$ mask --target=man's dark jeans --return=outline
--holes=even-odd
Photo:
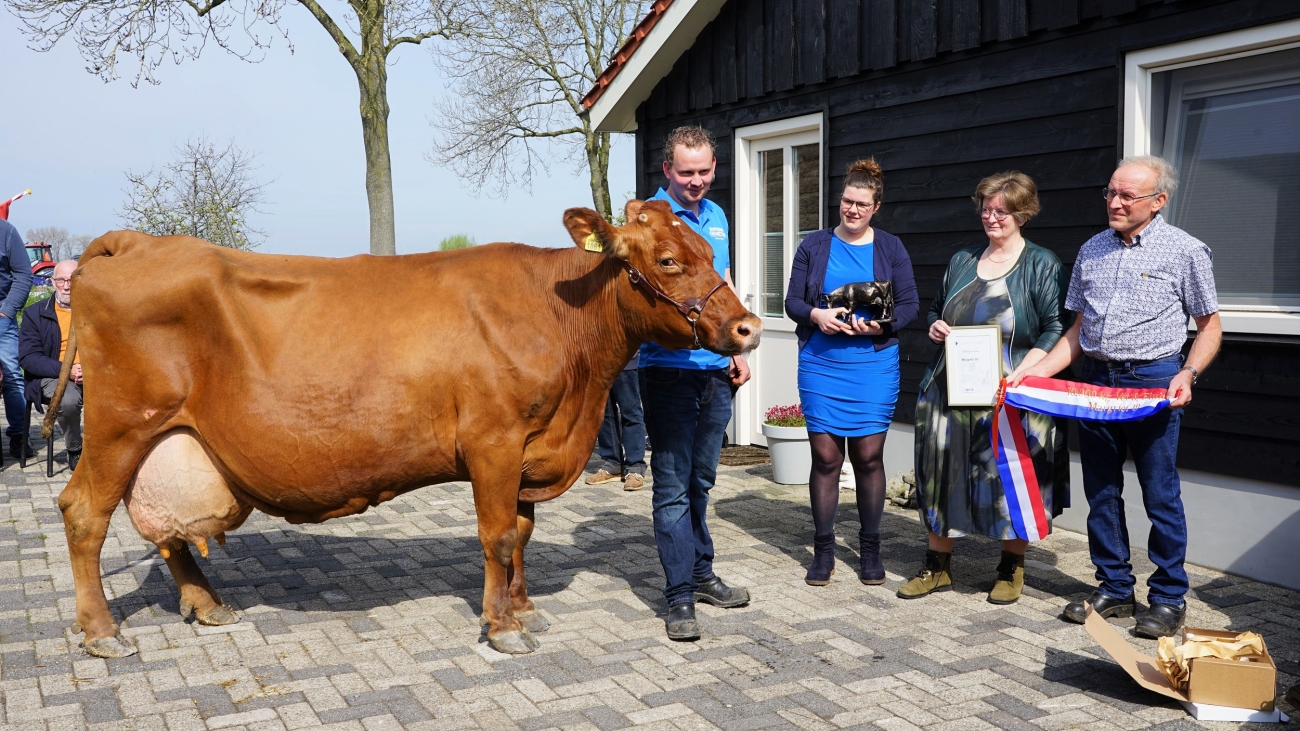
[[[664,593],[670,607],[692,602],[699,583],[713,578],[714,546],[705,521],[709,490],[713,487],[725,429],[731,416],[732,393],[725,369],[705,370],[647,367],[641,369],[646,422],[653,449],[651,468],[653,479],[652,502],[655,537],[666,580]]]
[[[646,429],[643,416],[638,369],[622,370],[611,388],[606,405],[605,416],[597,439],[598,451],[604,461],[603,469],[613,475],[626,473],[644,475],[646,467],[645,456]]]
[[[1178,473],[1175,465],[1181,410],[1165,410],[1136,422],[1079,421],[1080,455],[1089,513],[1087,523],[1090,550],[1102,594],[1121,599],[1133,593],[1135,582],[1130,561],[1129,539],[1122,495],[1126,454],[1131,452],[1141,487],[1144,507],[1152,526],[1148,540],[1148,556],[1157,568],[1148,581],[1148,602],[1182,607],[1189,585],[1184,565],[1188,539]],[[1083,379],[1089,383],[1113,387],[1165,389],[1182,364],[1182,356],[1176,355],[1159,360],[1139,363],[1107,363],[1084,356]]]

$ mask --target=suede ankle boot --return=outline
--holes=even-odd
[[[1003,550],[997,569],[997,579],[986,600],[993,604],[1004,605],[1016,602],[1020,597],[1024,583],[1024,555],[1019,555]]]
[[[828,584],[835,567],[835,557],[834,553],[835,537],[833,533],[824,536],[814,535],[814,554],[813,561],[808,570],[805,580],[808,585],[815,586],[824,586]]]
[[[942,553],[932,550],[927,550],[922,568],[915,577],[901,587],[897,592],[897,596],[904,599],[912,599],[921,597],[935,592],[951,590],[951,583],[950,569],[951,553]]]
[[[860,565],[859,576],[862,583],[868,585],[879,585],[885,582],[885,571],[880,556],[880,533],[867,533],[859,531]]]

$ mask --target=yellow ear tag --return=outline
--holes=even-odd
[[[597,233],[593,232],[586,237],[584,244],[584,249],[588,251],[597,252],[603,252],[603,244]]]

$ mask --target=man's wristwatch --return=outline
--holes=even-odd
[[[1199,377],[1199,371],[1193,367],[1189,365],[1183,365],[1179,370],[1180,372],[1184,370],[1192,372],[1193,378],[1192,383],[1195,385]]]

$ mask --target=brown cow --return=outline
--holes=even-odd
[[[140,534],[157,545],[181,591],[181,612],[209,625],[239,621],[208,583],[186,545],[190,541],[206,556],[208,537],[222,541],[254,508],[298,524],[354,514],[424,485],[470,479],[485,558],[483,615],[492,647],[507,653],[529,652],[538,645],[531,633],[547,626],[528,596],[522,554],[533,529],[534,503],[560,496],[581,475],[597,435],[608,390],[625,362],[645,340],[673,348],[700,346],[728,355],[755,347],[762,327],[712,269],[712,249],[661,202],[632,201],[626,226],[613,227],[589,209],[568,209],[563,220],[578,248],[550,250],[515,244],[493,244],[455,252],[335,260],[237,252],[185,237],[157,238],[134,232],[113,232],[94,241],[83,256],[74,281],[77,301],[69,350],[79,352],[84,371],[86,432],[83,458],[60,497],[76,588],[77,617],[89,654],[116,658],[136,651],[119,638],[102,589],[99,558],[111,515],[122,500]]]

